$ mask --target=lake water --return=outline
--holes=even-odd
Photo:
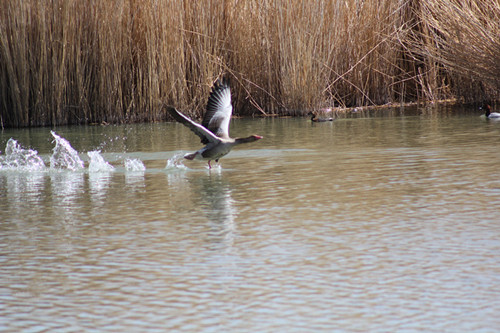
[[[263,140],[236,148],[209,171],[205,162],[182,160],[182,155],[200,148],[199,139],[180,124],[168,123],[114,126],[60,127],[0,131],[0,332],[243,332],[493,332],[500,326],[500,122],[480,118],[477,110],[443,107],[436,109],[405,109],[349,114],[329,123],[312,124],[307,118],[262,119],[234,119],[230,127],[233,135],[263,134]]]

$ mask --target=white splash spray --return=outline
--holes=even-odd
[[[89,164],[89,172],[107,172],[112,171],[115,169],[112,165],[105,161],[103,157],[101,156],[100,151],[91,151],[86,154],[88,155],[90,159]]]
[[[18,169],[34,171],[37,170],[41,170],[45,168],[45,165],[42,159],[38,156],[38,152],[36,150],[28,149],[23,149],[19,143],[15,139],[10,138],[6,145],[5,151],[5,155],[0,157],[0,169]]]
[[[83,161],[79,158],[78,153],[70,144],[66,139],[60,137],[53,131],[51,131],[52,136],[54,137],[55,145],[52,156],[50,158],[50,167],[56,169],[68,169],[73,171],[83,169],[84,165]]]
[[[182,164],[183,156],[182,154],[177,154],[167,160],[167,164],[165,168],[166,169],[179,169],[183,170],[188,168],[186,166]]]
[[[134,159],[127,158],[124,162],[125,169],[128,171],[135,172],[141,172],[146,170],[146,168],[142,161],[139,159]]]

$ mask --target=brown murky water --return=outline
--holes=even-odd
[[[384,332],[405,331],[442,332],[496,331],[500,325],[500,171],[500,122],[482,120],[475,110],[404,110],[371,114],[354,114],[331,123],[312,124],[305,119],[235,119],[231,129],[233,135],[263,134],[264,140],[237,149],[221,160],[221,166],[209,171],[201,161],[183,161],[180,155],[199,147],[197,137],[179,124],[56,128],[57,134],[68,140],[86,162],[83,170],[54,170],[48,167],[54,143],[49,129],[11,130],[0,133],[0,150],[12,136],[24,147],[36,149],[47,166],[37,171],[20,168],[0,168],[0,331],[15,332],[171,332],[293,332],[316,331]],[[87,151],[100,150],[102,156],[114,169],[91,168]],[[144,171],[124,167],[123,160],[136,159],[146,167]]]

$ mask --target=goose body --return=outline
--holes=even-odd
[[[208,100],[205,114],[201,124],[196,123],[173,107],[168,107],[168,111],[173,118],[187,127],[197,135],[205,146],[197,151],[192,153],[187,154],[183,157],[190,160],[207,160],[209,168],[211,168],[210,161],[214,160],[217,162],[224,156],[229,153],[234,146],[245,143],[253,142],[263,138],[256,134],[245,138],[231,138],[229,135],[229,125],[232,113],[231,95],[230,90],[229,83],[226,79],[221,82],[219,79],[213,87]]]
[[[484,117],[491,119],[500,119],[500,113],[496,112],[491,112],[491,106],[488,104],[483,107],[483,108],[485,111]]]
[[[328,118],[318,118],[316,112],[311,111],[307,114],[311,116],[311,121],[314,122],[322,122],[333,121],[334,119],[330,117]]]

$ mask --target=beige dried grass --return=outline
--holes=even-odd
[[[500,98],[500,0],[487,1],[479,0],[423,0],[418,14],[424,28],[416,36],[413,43],[415,53],[420,55],[437,63],[448,72],[454,82],[454,87],[458,95],[469,101],[477,101],[483,99]]]
[[[78,123],[156,121],[167,119],[163,106],[171,103],[194,117],[202,114],[212,83],[225,74],[232,80],[235,114],[290,114],[320,107],[374,105],[432,96],[439,85],[424,85],[431,73],[428,68],[418,73],[416,63],[402,46],[412,28],[414,0],[390,0],[374,1],[344,0],[340,1],[258,0],[237,1],[121,0],[97,1],[84,0],[22,1],[7,0],[0,3],[0,112],[2,124],[9,126],[21,126]],[[429,92],[423,95],[423,85]]]

